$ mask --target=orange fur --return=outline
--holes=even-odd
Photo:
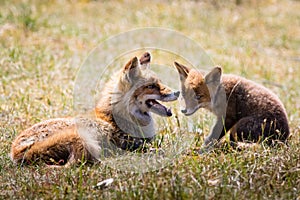
[[[145,69],[141,67],[140,62],[144,65],[149,65],[151,57],[147,51],[139,60],[135,57],[128,62],[116,76],[112,76],[112,80],[105,85],[102,97],[94,110],[95,118],[82,117],[78,118],[60,118],[48,120],[36,124],[20,133],[13,142],[11,148],[11,159],[16,163],[32,164],[42,160],[45,164],[58,165],[67,165],[84,161],[92,161],[99,160],[101,155],[110,155],[106,150],[117,148],[125,150],[135,150],[128,148],[128,141],[123,138],[131,137],[135,147],[139,145],[134,138],[136,136],[143,139],[144,136],[150,136],[144,140],[148,141],[155,135],[152,118],[150,112],[154,112],[162,116],[170,116],[171,111],[166,108],[154,100],[173,101],[178,98],[179,92],[175,93],[162,84],[158,78],[148,70],[144,72]],[[125,127],[118,127],[121,125],[115,121],[117,119],[125,120]],[[149,84],[155,85],[155,87],[149,87]],[[127,128],[124,133],[123,128]]]

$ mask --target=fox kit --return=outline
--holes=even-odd
[[[252,142],[265,141],[270,145],[277,141],[285,142],[289,135],[289,126],[285,109],[279,98],[268,89],[254,82],[235,75],[222,75],[221,67],[216,67],[205,76],[197,70],[189,68],[176,62],[174,64],[179,73],[181,84],[181,91],[186,107],[182,111],[186,116],[191,115],[200,108],[205,108],[212,112],[216,115],[217,119],[209,134],[205,139],[203,147],[208,147],[212,146],[224,136],[226,131],[230,131],[230,140],[232,145],[239,141],[242,142]]]
[[[102,97],[95,107],[95,118],[82,117],[78,118],[60,118],[48,120],[36,124],[20,133],[12,143],[11,152],[11,158],[14,162],[31,164],[37,161],[41,161],[51,165],[63,165],[67,164],[78,163],[84,159],[84,161],[95,161],[99,159],[104,148],[114,148],[132,151],[140,147],[143,143],[151,140],[155,136],[153,121],[150,112],[166,117],[173,115],[171,111],[157,101],[162,101],[166,102],[175,100],[179,97],[179,92],[173,92],[160,81],[148,68],[152,56],[146,52],[139,60],[136,56],[132,59],[105,85],[102,93]]]

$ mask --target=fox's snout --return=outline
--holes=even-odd
[[[180,95],[180,91],[176,91],[176,92],[171,91],[168,93],[166,93],[162,95],[161,96],[159,100],[164,101],[174,101],[178,99]]]

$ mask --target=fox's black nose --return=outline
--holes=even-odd
[[[184,114],[188,111],[185,109],[180,111],[183,113]]]
[[[178,92],[174,92],[174,95],[177,97],[179,97],[180,93],[180,91],[176,91]]]

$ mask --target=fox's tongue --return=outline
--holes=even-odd
[[[149,100],[148,99],[147,104],[149,107],[151,112],[155,113],[162,116],[172,116],[172,114],[171,109],[167,109],[166,107],[159,103],[155,100]]]

